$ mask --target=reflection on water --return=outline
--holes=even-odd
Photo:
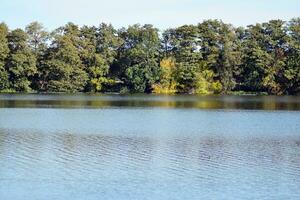
[[[162,200],[169,199],[176,200],[187,199],[191,200],[208,199],[300,199],[300,118],[299,97],[214,97],[174,96],[170,97],[152,96],[102,96],[12,95],[0,95],[0,162],[0,199],[27,200],[73,200],[124,199]],[[203,110],[197,108],[212,108]],[[80,109],[85,107],[94,109]]]
[[[147,95],[119,96],[121,95],[86,95],[80,94],[82,95],[0,95],[0,107],[22,108],[26,107],[35,108],[92,108],[115,107],[154,107],[177,108],[188,108],[211,109],[252,109],[275,110],[300,110],[300,97],[290,96],[281,97],[271,96],[195,96],[181,95],[169,96]]]

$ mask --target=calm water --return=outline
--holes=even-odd
[[[20,200],[56,200],[141,199],[146,200],[175,199],[300,199],[300,97],[229,97],[162,96],[74,95],[0,95],[0,200]]]

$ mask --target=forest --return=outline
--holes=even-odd
[[[22,92],[54,93],[59,92],[76,93],[74,92],[101,93],[142,93],[173,94],[180,93],[206,95],[212,94],[259,93],[274,95],[295,95],[300,93],[300,18],[295,18],[288,21],[274,20],[245,27],[236,27],[218,20],[206,20],[196,25],[186,25],[161,31],[150,24],[141,25],[137,24],[124,28],[116,29],[110,24],[103,23],[98,26],[79,26],[73,23],[69,23],[50,32],[38,22],[31,23],[24,29],[19,29],[10,30],[5,23],[0,23],[0,91],[5,93]]]

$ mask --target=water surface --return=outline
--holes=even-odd
[[[101,108],[110,107],[108,108],[117,107],[152,107],[175,108],[217,109],[239,109],[262,110],[300,110],[300,96],[253,96],[202,96],[180,95],[167,96],[155,95],[91,95],[76,94],[70,95],[10,95],[0,95],[0,108],[47,108]]]
[[[73,95],[0,95],[0,199],[36,199],[41,200],[56,199],[60,200],[87,199],[198,199],[300,199],[300,97],[230,97],[163,96]]]

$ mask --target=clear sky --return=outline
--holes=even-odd
[[[174,27],[185,24],[195,24],[206,19],[220,19],[227,23],[231,23],[237,26],[244,26],[258,22],[264,22],[273,19],[279,19],[288,20],[294,17],[300,17],[300,0],[0,0],[0,21],[4,21],[12,28],[23,27],[33,21],[39,21],[49,30],[56,28],[70,21],[80,25],[97,25],[101,22],[111,23],[118,28],[136,23],[150,23],[161,29],[165,29],[170,27]]]

